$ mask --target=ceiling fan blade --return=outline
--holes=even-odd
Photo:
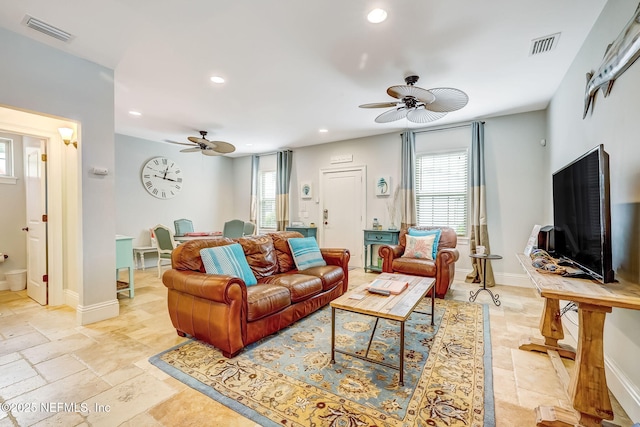
[[[170,140],[163,140],[166,142],[174,144],[189,146],[193,147],[193,144],[191,144],[179,142],[174,141]]]
[[[209,141],[207,145],[213,149],[215,151],[222,154],[226,154],[231,153],[235,151],[235,146],[229,143],[221,141]]]
[[[395,85],[397,86],[392,86],[387,89],[387,93],[391,96],[400,99],[409,96],[413,97],[423,102],[427,103],[431,103],[436,100],[436,96],[428,90],[422,88],[409,85]]]
[[[205,139],[200,137],[189,136],[188,139],[190,141],[197,144],[207,143],[209,141]]]
[[[210,148],[206,148],[208,149],[201,150],[201,151],[203,155],[212,156],[219,156],[223,154],[221,153],[219,153]]]
[[[435,88],[428,90],[435,95],[435,101],[430,103],[426,103],[425,108],[428,110],[436,112],[450,112],[458,110],[464,107],[468,102],[468,95],[463,91],[453,88]]]
[[[179,151],[181,152],[197,152],[202,150],[198,147],[194,147],[192,148],[186,148]]]
[[[385,102],[383,103],[371,103],[363,104],[358,107],[362,108],[385,108],[396,107],[398,104],[398,102]]]
[[[406,117],[410,121],[416,123],[426,123],[437,120],[443,117],[448,113],[444,112],[436,112],[428,110],[421,108],[417,108],[408,112]]]
[[[406,117],[407,113],[406,108],[402,107],[403,108],[394,109],[383,113],[376,117],[375,122],[380,123],[387,123],[395,121]]]

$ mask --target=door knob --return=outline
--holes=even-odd
[[[27,231],[29,231],[29,227],[25,227],[20,230],[25,231],[29,232]]]

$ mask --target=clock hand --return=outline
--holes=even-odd
[[[168,178],[158,175],[154,175],[154,177],[156,177],[160,178],[164,180],[168,180],[170,181],[177,182],[177,180],[176,179]]]

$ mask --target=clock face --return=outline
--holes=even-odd
[[[173,161],[164,157],[157,157],[148,161],[143,167],[141,175],[143,185],[150,194],[160,199],[168,199],[177,195],[182,187],[182,173],[178,165]]]

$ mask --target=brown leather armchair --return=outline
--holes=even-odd
[[[409,258],[401,257],[404,253],[406,244],[406,236],[408,231],[405,227],[399,232],[399,245],[384,245],[379,248],[378,254],[383,260],[382,268],[383,272],[394,273],[400,273],[435,278],[435,289],[437,298],[444,298],[450,285],[453,281],[455,273],[455,263],[459,258],[459,253],[456,248],[457,242],[457,237],[456,233],[452,228],[446,227],[420,226],[412,226],[411,228],[418,230],[429,230],[440,229],[441,231],[436,258],[435,260]]]

